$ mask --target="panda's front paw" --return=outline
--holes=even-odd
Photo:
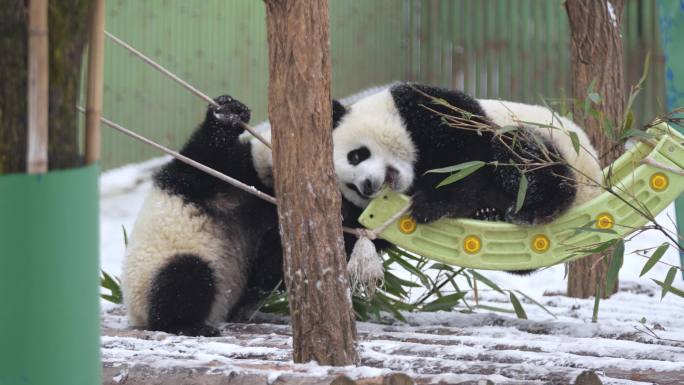
[[[447,210],[445,208],[444,202],[436,201],[431,201],[427,195],[423,193],[417,193],[412,197],[412,201],[410,209],[411,217],[419,223],[431,223],[443,217],[447,214]]]
[[[208,123],[220,126],[236,126],[241,122],[248,123],[251,116],[251,110],[241,102],[228,95],[223,95],[216,98],[215,101],[218,105],[217,106],[213,105],[209,106],[206,117]]]

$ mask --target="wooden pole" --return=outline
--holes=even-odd
[[[300,363],[314,360],[323,365],[351,365],[359,359],[356,350],[356,327],[352,308],[350,287],[346,267],[346,257],[342,240],[341,201],[332,159],[332,122],[330,84],[330,62],[327,0],[266,0],[269,55],[269,117],[272,125],[273,141],[274,183],[278,205],[278,212],[283,252],[285,282],[288,289],[293,336],[293,361]]]
[[[49,67],[48,44],[48,0],[30,0],[29,5],[28,42],[28,130],[27,173],[45,173],[48,169],[48,98]]]
[[[91,164],[100,160],[101,148],[101,138],[100,119],[102,111],[104,56],[105,0],[94,0],[91,6],[90,12],[87,85],[86,117],[85,148],[85,160],[86,164]]]

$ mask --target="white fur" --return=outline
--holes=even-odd
[[[597,183],[602,183],[602,173],[596,152],[584,130],[570,120],[555,113],[546,107],[507,101],[483,99],[479,101],[486,114],[492,121],[500,126],[517,125],[521,122],[530,122],[553,126],[557,128],[542,127],[531,125],[525,125],[530,127],[542,137],[547,138],[559,151],[564,159],[574,168],[573,173],[576,180],[577,193],[573,202],[573,206],[581,204],[596,196],[601,191]],[[575,150],[568,132],[575,132],[579,140],[580,148],[579,154]]]
[[[333,158],[340,188],[345,197],[359,207],[366,207],[371,197],[360,196],[356,191],[349,188],[345,185],[350,182],[360,188],[366,179],[371,180],[374,186],[381,186],[384,182],[388,166],[399,171],[398,178],[392,187],[395,191],[403,192],[410,187],[414,178],[413,165],[418,155],[415,146],[395,105],[389,90],[385,89],[360,100],[351,106],[349,112],[343,116],[337,127],[333,132],[334,151]],[[347,153],[362,146],[368,147],[371,154],[370,158],[355,166],[348,163]]]
[[[253,164],[258,176],[263,183],[269,187],[273,187],[273,158],[271,149],[254,137],[251,136],[240,139],[251,142],[251,153],[253,160]],[[271,141],[271,136],[270,125],[268,130],[261,133],[262,137],[270,143]]]
[[[191,253],[198,256],[208,263],[214,271],[215,285],[217,296],[213,304],[208,321],[213,324],[223,321],[232,307],[237,303],[246,280],[246,270],[244,237],[227,238],[226,231],[192,205],[184,203],[181,197],[168,194],[154,186],[146,199],[136,221],[127,249],[123,266],[122,289],[130,323],[134,326],[144,327],[148,326],[149,294],[150,288],[158,271],[178,253]],[[229,212],[231,207],[230,202],[211,202]]]

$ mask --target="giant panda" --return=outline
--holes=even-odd
[[[273,288],[282,277],[281,254],[275,206],[203,172],[174,159],[157,171],[153,177],[153,186],[139,213],[129,240],[123,265],[122,286],[124,302],[131,326],[188,335],[215,335],[217,331],[214,326],[225,319],[253,290]],[[269,160],[247,140],[238,137],[244,130],[240,122],[249,122],[250,112],[246,106],[229,96],[225,95],[215,99],[219,107],[209,106],[204,120],[181,150],[181,154],[272,195],[272,185]]]
[[[459,91],[419,84],[398,83],[357,101],[347,108],[337,104],[337,123],[333,133],[335,169],[341,190],[346,200],[363,209],[385,186],[412,196],[410,214],[418,223],[429,223],[444,217],[464,217],[504,221],[524,225],[547,223],[557,217],[569,208],[587,201],[598,192],[597,185],[602,179],[596,153],[584,131],[574,123],[544,107],[497,100],[477,100]],[[495,123],[502,127],[508,125],[525,126],[514,138],[497,136],[490,132],[451,127],[445,123],[445,116],[459,116],[484,124]],[[426,171],[475,160],[485,161],[489,164],[457,182],[437,188],[446,175]],[[515,209],[521,174],[519,168],[525,168],[528,185],[523,204],[519,211]],[[520,166],[520,153],[527,159],[543,158],[551,161],[546,167]],[[581,148],[575,152],[569,132],[575,133]],[[555,130],[546,126],[562,127]],[[540,123],[535,125],[521,122]]]

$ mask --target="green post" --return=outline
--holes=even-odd
[[[0,385],[91,385],[101,383],[99,349],[98,196],[98,165],[57,171],[39,175],[18,174],[0,175]]]
[[[668,110],[672,110],[678,107],[684,107],[684,1],[678,0],[660,0],[658,3],[659,19],[662,45],[665,56],[665,81],[667,106]],[[684,197],[679,197],[675,203],[678,232],[684,227]],[[680,252],[681,265],[684,266],[684,252]],[[682,127],[676,127],[683,133]]]

